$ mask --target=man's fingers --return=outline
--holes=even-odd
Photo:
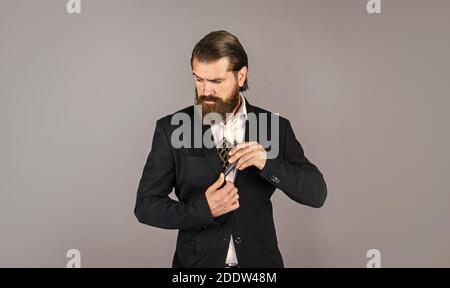
[[[253,147],[245,147],[247,148],[243,148],[238,151],[232,156],[230,157],[228,161],[231,163],[235,162],[236,161],[245,155],[255,150],[254,149]]]
[[[229,155],[232,155],[237,151],[243,148],[249,147],[251,146],[258,145],[258,142],[243,142],[239,144],[232,148],[230,152],[229,151]]]
[[[234,187],[230,190],[226,191],[226,195],[232,195],[237,193],[238,191],[238,189],[237,188],[233,186]]]
[[[256,157],[257,156],[259,151],[256,151],[254,150],[250,152],[245,154],[241,157],[239,159],[237,163],[236,168],[239,169],[242,164]]]
[[[234,184],[232,182],[228,181],[227,181],[226,185],[222,188],[220,189],[221,193],[224,193],[224,195],[229,193],[229,192],[235,188]]]
[[[231,203],[235,203],[239,198],[239,193],[238,195],[237,193],[233,195],[231,199]]]
[[[237,188],[233,188],[232,190],[225,194],[224,193],[225,201],[227,202],[231,201],[232,203],[233,198],[237,196],[235,195],[238,195],[238,190]]]
[[[247,168],[256,164],[257,159],[255,158],[251,158],[239,165],[240,166],[236,168],[239,170],[243,170]]]
[[[235,210],[239,208],[240,204],[239,206],[239,201],[237,200],[234,202],[226,208],[223,214],[225,214]]]
[[[253,147],[258,145],[258,142],[244,142],[237,145],[230,150],[229,154],[232,155],[238,151],[246,148]]]
[[[225,177],[223,173],[220,173],[220,175],[218,179],[209,187],[211,190],[212,191],[218,190],[221,187],[225,180]]]

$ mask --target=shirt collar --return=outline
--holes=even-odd
[[[240,93],[241,100],[242,102],[240,103],[242,103],[240,108],[238,112],[241,111],[241,112],[244,117],[244,119],[248,120],[247,119],[247,113],[246,100],[244,96]]]
[[[241,103],[240,107],[236,113],[232,116],[227,119],[227,122],[230,123],[235,121],[240,118],[244,119],[242,120],[247,120],[247,114],[246,101],[244,96],[240,93],[239,96],[241,99]],[[223,120],[222,123],[223,125]]]

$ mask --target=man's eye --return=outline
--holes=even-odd
[[[214,80],[216,81],[212,81],[214,82],[212,83],[219,84],[223,81],[218,80]]]

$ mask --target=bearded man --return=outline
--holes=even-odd
[[[323,205],[327,196],[327,189],[323,176],[316,166],[307,159],[290,123],[287,119],[250,104],[242,92],[248,90],[248,60],[247,55],[238,38],[226,31],[213,31],[197,43],[192,52],[191,66],[195,84],[195,104],[158,120],[156,126],[152,144],[139,184],[134,212],[140,223],[162,228],[179,230],[172,267],[284,267],[278,244],[273,218],[271,196],[277,188],[298,203],[317,208]],[[183,133],[180,139],[178,131],[181,125],[175,118],[179,119],[180,115],[187,115],[188,119],[201,118],[201,146],[196,145],[194,134],[195,124],[189,124],[187,133]],[[177,201],[168,196],[174,189]],[[209,139],[213,145],[206,145]]]

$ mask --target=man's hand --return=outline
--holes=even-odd
[[[216,182],[209,186],[205,193],[208,204],[212,213],[213,217],[218,217],[239,208],[239,200],[238,190],[232,182],[227,181],[225,185],[222,187],[225,180],[225,176],[222,172]]]
[[[230,151],[229,155],[231,156],[228,161],[231,163],[237,161],[236,169],[241,170],[251,166],[254,166],[261,170],[264,168],[266,161],[267,157],[267,153],[265,149],[257,142],[244,142],[237,145]]]

